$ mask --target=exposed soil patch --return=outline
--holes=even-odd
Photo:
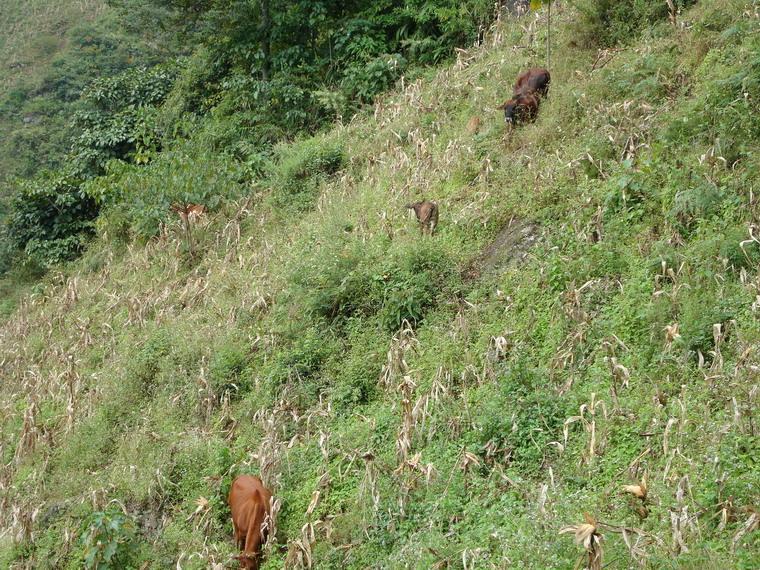
[[[463,274],[465,280],[475,279],[484,273],[497,271],[502,269],[513,262],[519,264],[523,262],[527,256],[529,251],[540,238],[540,228],[538,224],[532,222],[513,219],[504,227],[490,244],[484,248],[480,255],[469,263]]]

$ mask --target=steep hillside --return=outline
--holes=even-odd
[[[129,20],[104,0],[8,0],[0,4],[0,319],[4,319],[15,306],[16,301],[42,273],[45,265],[24,256],[24,243],[19,244],[12,228],[14,217],[14,201],[26,184],[35,184],[36,201],[45,202],[43,190],[66,169],[70,180],[74,171],[79,178],[92,175],[85,160],[74,160],[73,151],[99,132],[92,127],[93,110],[98,110],[92,100],[82,96],[95,81],[105,82],[136,68],[149,68],[177,53],[176,45],[159,29],[146,30],[146,25],[136,18]],[[67,226],[66,198],[58,196],[53,212],[45,212],[41,217],[61,229]],[[97,124],[103,132],[109,126],[100,113]],[[117,132],[113,129],[106,133],[112,141],[119,142]],[[104,152],[111,150],[100,138],[95,141]],[[44,240],[43,232],[31,231],[32,235]],[[49,173],[60,168],[58,176]],[[118,126],[124,129],[124,120]],[[82,133],[89,126],[89,133]]]
[[[278,497],[277,540],[268,545],[266,568],[573,568],[581,558],[591,568],[757,568],[760,564],[757,375],[760,370],[760,242],[756,236],[760,171],[760,10],[748,0],[703,0],[670,22],[662,20],[617,49],[588,48],[589,21],[566,3],[554,2],[551,92],[535,123],[510,130],[494,107],[505,99],[519,70],[544,63],[545,14],[498,22],[480,46],[459,52],[456,63],[401,86],[368,112],[311,138],[280,144],[273,160],[243,167],[212,145],[229,125],[212,116],[189,137],[143,166],[114,167],[92,189],[122,197],[98,219],[99,237],[83,258],[40,284],[0,329],[0,568],[81,568],[111,557],[101,568],[233,568],[235,550],[225,496],[236,473],[259,473]],[[155,198],[168,188],[180,195],[214,196],[211,214],[188,235]],[[435,236],[422,238],[403,205],[423,197],[437,201],[442,214]],[[243,172],[257,171],[254,182],[240,188]],[[473,115],[482,119],[476,133],[466,127]],[[158,223],[159,237],[141,241]]]
[[[108,77],[135,65],[150,66],[167,53],[168,43],[160,45],[152,42],[133,26],[127,27],[104,0],[6,0],[0,4],[0,136],[0,197],[8,192],[7,184],[10,178],[35,176],[42,169],[61,165],[70,149],[72,136],[71,119],[82,90],[96,77]]]

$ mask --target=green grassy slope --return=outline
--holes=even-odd
[[[760,328],[756,314],[760,283],[758,242],[749,237],[758,214],[760,13],[747,2],[706,0],[682,16],[676,28],[663,22],[627,49],[602,53],[577,46],[572,9],[558,6],[551,91],[536,123],[509,132],[493,106],[504,99],[518,71],[543,62],[542,20],[503,21],[480,47],[461,53],[457,62],[389,95],[369,114],[315,137],[281,146],[267,176],[242,200],[221,205],[192,236],[202,254],[193,259],[176,221],[146,245],[103,238],[77,264],[38,287],[1,328],[0,567],[80,568],[87,550],[78,539],[96,524],[92,512],[124,510],[137,527],[118,526],[116,536],[135,540],[120,566],[202,568],[227,563],[234,551],[224,495],[235,473],[260,473],[279,499],[278,543],[270,546],[266,567],[369,568],[571,568],[584,553],[562,529],[594,516],[602,539],[604,565],[611,568],[755,568],[760,562],[756,525],[760,478],[756,410]],[[172,183],[171,161],[207,153],[203,134],[117,184],[145,189]],[[421,196],[438,201],[442,217],[435,237],[422,239],[402,205]],[[198,159],[197,184],[215,183],[207,162]],[[647,480],[644,502],[623,490]],[[100,230],[112,236],[119,214],[111,211]],[[474,114],[483,120],[474,136],[464,128]]]

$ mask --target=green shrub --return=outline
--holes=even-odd
[[[370,247],[366,247],[357,241],[337,240],[327,247],[309,257],[304,256],[292,273],[292,281],[299,295],[304,297],[306,311],[310,314],[331,321],[349,318],[356,315],[370,315],[377,309],[373,305],[374,292],[381,277],[375,272],[369,272],[363,264],[370,260],[375,263],[377,253]]]
[[[243,373],[247,366],[250,359],[245,347],[234,345],[224,345],[215,350],[209,364],[209,382],[215,396],[220,400],[225,393],[231,397],[238,398],[250,389],[250,379]]]
[[[730,330],[726,327],[730,320],[735,319],[741,309],[746,304],[741,298],[714,298],[712,289],[704,287],[702,291],[692,293],[683,303],[683,308],[680,319],[682,337],[684,345],[689,352],[690,356],[696,357],[700,351],[705,358],[714,347],[714,324],[722,324],[724,334]]]
[[[209,490],[209,478],[224,476],[229,472],[232,466],[231,455],[225,442],[220,438],[206,435],[202,437],[198,435],[188,437],[172,446],[167,455],[167,479],[175,484],[165,489],[163,493],[166,500],[175,505],[184,505],[191,513],[195,506],[195,502],[200,495],[208,498],[218,512],[226,508],[220,495],[213,493]]]
[[[97,216],[98,208],[94,200],[83,191],[80,180],[70,174],[61,171],[46,174],[34,180],[22,183],[18,192],[13,199],[8,229],[8,236],[16,248],[24,249],[29,258],[42,266],[47,267],[72,259],[80,254],[94,230],[93,219]]]
[[[324,137],[314,137],[295,144],[279,147],[275,151],[275,162],[270,169],[269,183],[273,190],[274,200],[277,206],[290,208],[299,211],[309,209],[318,195],[321,183],[341,168],[345,159],[345,151],[341,142]]]
[[[160,372],[163,361],[170,353],[172,349],[172,341],[166,329],[158,329],[152,334],[141,348],[130,364],[127,373],[131,379],[135,381],[139,389],[140,393],[151,392],[155,387],[155,380]]]
[[[715,213],[722,202],[723,196],[718,188],[708,183],[700,182],[689,188],[678,191],[675,196],[673,206],[670,211],[669,214],[680,227],[684,230],[689,229],[697,220],[704,219]]]
[[[469,394],[470,400],[476,405],[479,443],[483,447],[490,443],[508,454],[522,473],[535,473],[540,470],[549,442],[556,439],[564,418],[563,409],[558,400],[548,392],[543,391],[544,383],[538,370],[528,369],[524,362],[519,362],[513,367],[506,370],[499,378],[495,394],[493,386],[481,387]]]
[[[336,411],[343,414],[349,414],[356,406],[370,402],[376,394],[378,381],[383,365],[386,361],[387,341],[385,334],[374,327],[370,327],[361,319],[355,319],[348,323],[347,332],[349,350],[337,352],[326,366],[325,374],[330,380],[329,392],[331,401]]]
[[[84,108],[73,115],[73,126],[78,133],[73,142],[73,152],[81,167],[94,174],[101,173],[108,161],[115,158],[140,163],[148,161],[148,153],[158,149],[161,134],[155,128],[157,123],[153,109],[165,99],[177,74],[176,66],[169,64],[150,68],[140,68],[130,69],[115,76],[97,78],[82,93],[81,103]]]
[[[625,210],[640,211],[639,206],[650,196],[651,190],[640,172],[633,168],[632,161],[626,160],[621,163],[622,167],[621,172],[607,181],[609,189],[604,198],[605,205],[604,214],[607,219],[614,218]]]
[[[323,367],[328,360],[341,353],[341,343],[327,327],[317,325],[291,333],[289,346],[278,351],[264,373],[270,386],[270,396],[277,397],[280,389],[284,386],[293,391],[290,397],[295,397],[301,405],[314,404],[325,389],[327,380],[322,375]]]
[[[375,96],[391,87],[396,80],[402,75],[406,66],[406,60],[399,54],[379,56],[368,62],[362,62],[349,66],[344,72],[342,87],[352,98],[361,103],[371,102]]]
[[[743,269],[751,270],[753,268],[760,266],[760,245],[756,241],[752,241],[745,243],[748,238],[746,227],[735,227],[727,229],[723,235],[718,236],[718,256],[725,261],[728,267],[736,271]]]
[[[104,212],[97,223],[100,233],[123,239],[133,236],[144,240],[157,235],[161,223],[171,217],[170,204],[177,203],[186,204],[191,203],[202,204],[213,211],[223,199],[239,197],[241,193],[240,181],[242,172],[239,165],[228,156],[207,153],[198,145],[190,143],[176,149],[162,153],[146,167],[140,167],[117,161],[110,162],[106,169],[106,174],[85,185],[86,193],[103,206]]]
[[[423,320],[426,311],[435,303],[437,297],[457,274],[453,261],[440,244],[430,240],[423,240],[401,245],[390,251],[385,251],[385,242],[364,243],[351,239],[335,240],[318,253],[304,258],[294,269],[292,276],[296,294],[302,299],[309,314],[332,323],[338,323],[354,317],[377,316],[385,330],[396,331],[405,320],[414,326]]]
[[[760,57],[755,56],[760,48],[760,39],[744,28],[739,28],[735,35],[727,38],[728,45],[718,47],[709,51],[694,74],[699,80],[695,94],[681,112],[681,120],[671,122],[665,131],[664,138],[669,143],[713,145],[715,155],[727,166],[733,166],[738,160],[753,155],[752,141],[760,139],[760,122],[756,118],[760,112],[760,102],[746,94],[760,91]]]
[[[668,6],[664,0],[574,0],[574,5],[578,8],[579,18],[572,36],[585,46],[610,46],[630,42],[645,28],[658,21],[665,19],[668,15]],[[675,0],[675,4],[679,9],[694,4],[697,0]]]
[[[90,570],[102,570],[128,568],[133,562],[137,550],[136,526],[132,518],[115,505],[112,505],[104,511],[95,512],[84,522],[80,542],[84,549],[84,567]]]

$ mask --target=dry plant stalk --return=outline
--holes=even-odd
[[[481,466],[481,461],[476,455],[464,449],[461,456],[458,466],[464,472],[464,483],[465,489],[467,489],[468,483],[468,476],[472,470]]]
[[[314,563],[312,548],[315,542],[315,533],[314,526],[310,521],[302,527],[300,538],[292,540],[288,544],[288,551],[284,565],[286,569],[309,569],[313,567]]]
[[[611,394],[615,409],[620,409],[620,406],[618,398],[618,385],[622,388],[627,387],[630,377],[630,373],[628,369],[617,361],[617,357],[611,356],[605,358],[610,369],[612,380],[610,387]]]
[[[639,499],[643,502],[646,501],[648,493],[647,478],[646,472],[638,485],[623,485],[623,491],[630,494]]]
[[[24,412],[22,427],[15,455],[15,461],[18,465],[24,456],[33,453],[39,440],[41,433],[37,425],[37,417],[40,411],[36,397],[32,393],[28,397],[28,404]]]
[[[569,436],[569,426],[576,422],[581,422],[585,429],[589,434],[589,439],[588,454],[582,454],[582,462],[592,463],[597,453],[597,429],[596,425],[597,413],[598,408],[602,409],[604,421],[608,418],[606,403],[602,400],[596,400],[596,394],[592,393],[591,398],[588,404],[583,404],[579,409],[579,415],[566,419],[563,425],[563,432],[564,442],[561,448],[562,450],[566,449]],[[586,413],[589,416],[587,420]]]
[[[584,513],[585,522],[578,524],[562,528],[558,534],[566,534],[570,533],[574,534],[575,542],[578,545],[582,545],[586,551],[586,556],[587,562],[585,567],[589,570],[602,570],[602,566],[603,552],[601,542],[603,537],[599,532],[597,522],[589,513]]]
[[[690,493],[689,482],[689,478],[685,475],[679,481],[676,492],[676,507],[671,508],[670,513],[672,540],[672,549],[675,554],[685,553],[689,552],[686,542],[689,535],[694,532],[699,533],[699,530],[695,523],[698,515],[689,515],[689,508],[685,500],[687,493]]]
[[[631,496],[640,501],[641,502],[633,507],[640,519],[644,519],[649,515],[649,511],[647,507],[648,490],[647,479],[647,475],[645,472],[640,482],[636,485],[624,485],[622,488],[623,492],[630,494]]]
[[[359,487],[359,497],[362,498],[369,496],[373,511],[373,518],[376,518],[379,510],[380,496],[377,480],[377,469],[374,464],[374,455],[370,452],[365,452],[360,457],[364,460],[365,468],[365,475]],[[369,526],[368,521],[364,517],[363,521],[365,535]]]
[[[267,536],[267,539],[263,547],[266,558],[270,557],[276,549],[278,530],[277,524],[282,504],[282,500],[273,496],[270,499],[270,508],[269,512],[265,518],[262,528],[262,532],[266,532]]]
[[[753,507],[747,507],[746,509],[750,516],[742,525],[735,535],[733,536],[731,549],[733,553],[743,537],[756,531],[760,528],[760,511],[759,511]]]
[[[678,12],[673,0],[666,0],[667,6],[668,6],[669,18],[670,23],[675,27],[677,27],[677,14]]]
[[[402,327],[396,335],[392,338],[390,347],[387,354],[387,362],[382,368],[379,382],[382,388],[387,390],[395,386],[397,381],[409,373],[409,367],[406,361],[407,354],[411,351],[416,351],[419,346],[419,343],[410,324],[404,320]]]
[[[401,463],[407,460],[412,447],[412,440],[415,432],[416,422],[414,414],[414,409],[412,401],[416,385],[409,375],[405,375],[402,381],[397,388],[401,395],[401,399],[400,403],[402,424],[396,439],[396,445],[397,455]]]

